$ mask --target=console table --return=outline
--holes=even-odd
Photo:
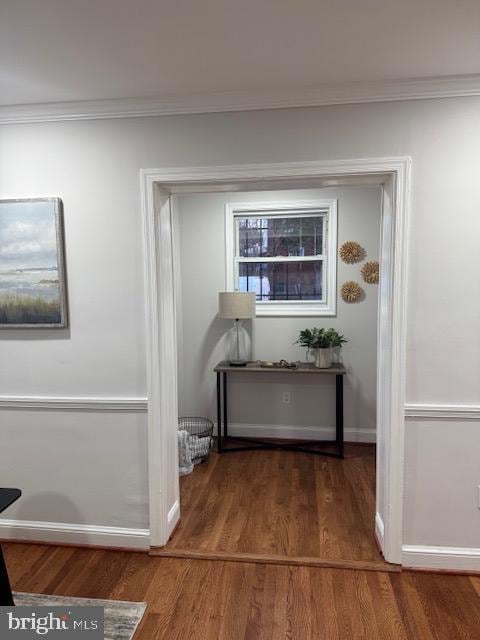
[[[11,589],[6,566],[2,550],[0,544],[0,606],[14,606],[14,601],[12,595]],[[16,501],[21,495],[21,491],[19,489],[11,488],[0,488],[0,512],[3,511]]]
[[[343,400],[343,377],[346,373],[345,367],[337,362],[327,369],[321,369],[314,367],[313,363],[302,363],[295,369],[263,367],[257,362],[250,362],[244,367],[230,366],[228,362],[222,360],[214,369],[217,376],[217,447],[218,453],[277,448],[298,451],[339,458],[344,458]],[[269,441],[263,438],[253,438],[229,436],[228,431],[228,386],[227,381],[228,375],[238,373],[254,376],[275,373],[283,376],[314,375],[320,378],[327,376],[335,376],[336,426],[336,433],[335,440],[311,440],[299,442],[287,442]],[[318,447],[335,445],[334,451]],[[243,445],[241,446],[229,446],[231,442]]]

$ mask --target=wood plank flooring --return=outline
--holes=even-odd
[[[374,537],[375,505],[375,446],[348,444],[346,448],[346,459],[342,460],[288,451],[270,450],[224,454],[213,453],[207,462],[197,466],[192,474],[181,478],[181,521],[164,551],[172,553],[176,551],[223,555],[239,554],[271,557],[319,558],[332,561],[358,561],[385,564],[377,548]]]
[[[478,640],[480,625],[480,577],[474,577],[405,572],[396,574],[271,565],[154,558],[146,554],[10,543],[3,545],[14,589],[21,591],[148,602],[148,609],[134,640],[450,640]]]

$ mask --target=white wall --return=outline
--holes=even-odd
[[[205,415],[216,421],[216,385],[213,367],[226,356],[225,337],[232,324],[218,318],[218,291],[225,291],[225,204],[235,202],[263,202],[329,199],[338,200],[338,247],[347,240],[355,239],[364,247],[368,259],[379,259],[381,203],[381,188],[376,186],[336,188],[178,195],[175,208],[178,218],[182,308],[179,320],[178,336],[181,343],[179,369],[179,410],[181,415]],[[346,304],[338,294],[336,317],[325,318],[273,317],[260,317],[255,320],[255,358],[269,360],[305,360],[305,350],[294,343],[301,329],[314,326],[333,327],[350,339],[340,355],[349,373],[345,381],[345,424],[347,439],[373,440],[375,436],[377,295],[377,286],[364,283],[360,273],[362,264],[349,265],[338,259],[338,289],[345,280],[352,279],[362,283],[366,296],[358,304]],[[294,378],[272,373],[253,379],[240,373],[230,377],[229,410],[231,425],[235,433],[245,432],[245,425],[265,428],[271,425],[297,428],[272,431],[280,436],[333,437],[335,420],[335,403],[334,378],[312,379],[308,376]],[[291,403],[281,403],[284,390],[291,393]]]
[[[138,161],[122,160],[120,149],[112,156],[112,140],[104,139],[98,129],[83,136],[75,125],[65,129],[42,125],[34,128],[0,128],[0,198],[56,194],[64,200],[66,263],[69,293],[70,327],[65,330],[0,330],[0,396],[21,396],[97,398],[140,398],[146,396],[142,239],[138,210]],[[19,486],[24,492],[24,497],[3,515],[7,518],[137,528],[148,527],[146,452],[146,413],[107,411],[41,411],[16,409],[0,410],[2,486]],[[0,530],[0,536],[10,532]]]
[[[426,545],[452,547],[480,548],[479,490],[480,478],[479,452],[480,448],[480,417],[476,420],[412,420],[407,422],[406,465],[407,490],[406,503],[409,508],[405,522],[405,542],[410,545]],[[439,523],[438,528],[434,532],[432,523]],[[436,499],[431,499],[434,492]]]
[[[337,106],[319,108],[4,126],[0,130],[0,197],[59,195],[65,202],[68,269],[72,325],[69,333],[28,335],[2,331],[0,337],[1,393],[64,395],[77,394],[145,395],[145,372],[138,172],[141,167],[156,167],[317,160],[406,155],[413,157],[412,219],[410,228],[407,387],[407,403],[479,405],[480,353],[480,260],[480,191],[478,151],[480,147],[480,101],[479,97]],[[473,460],[478,448],[473,423],[460,430],[456,421],[434,419],[407,425],[405,523],[405,543],[450,545],[451,527],[455,527],[455,544],[468,546],[480,522],[480,513],[473,488]],[[81,497],[67,472],[58,475],[59,494],[74,502],[78,514],[91,514],[91,500],[97,501],[96,524],[108,523],[113,501],[122,505],[126,495],[136,496],[145,489],[131,489],[125,476],[125,461],[119,466],[116,439],[99,424],[91,447],[102,447],[106,456],[89,465],[74,458],[75,441],[57,445],[53,430],[39,421],[37,412],[17,411],[15,427],[10,414],[2,414],[2,443],[6,425],[22,430],[29,445],[45,463],[42,470],[35,470],[35,483],[24,461],[24,446],[13,451],[0,447],[1,469],[8,468],[8,481],[15,485],[31,487],[26,496],[38,517],[43,493],[49,489],[51,471],[45,443],[62,455],[66,448],[79,472],[99,468],[106,483],[117,488],[106,497],[101,492]],[[448,495],[470,497],[449,503],[449,509],[427,510],[424,504],[445,502],[444,475],[449,474]],[[146,506],[127,509],[126,518],[132,526],[147,517]],[[142,441],[134,426],[126,436],[132,451],[138,451]],[[59,499],[55,510],[51,505],[43,517],[61,520],[63,510]],[[88,433],[91,416],[79,412],[75,422]],[[426,429],[427,438],[433,445],[416,447],[419,431]],[[138,469],[146,486],[146,456]],[[458,436],[455,451],[451,453],[451,432]],[[440,454],[449,460],[449,469],[438,463]],[[131,454],[130,465],[139,465],[137,454]],[[425,481],[421,494],[417,489],[419,476]],[[21,517],[30,518],[29,509]]]
[[[146,440],[145,415],[120,412],[89,412],[42,410],[29,411],[3,410],[1,414],[2,444],[2,486],[19,486],[25,495],[3,515],[7,518],[65,523],[106,525],[116,527],[148,528],[147,480],[145,472]]]

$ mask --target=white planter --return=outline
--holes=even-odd
[[[332,363],[332,347],[327,347],[329,348],[312,349],[307,352],[307,360],[308,358],[308,354],[312,353],[314,360],[314,366],[321,369],[330,368]]]
[[[340,354],[341,348],[339,347],[332,347],[332,364],[335,364],[340,362]]]

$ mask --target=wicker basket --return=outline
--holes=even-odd
[[[214,425],[212,421],[207,418],[201,417],[181,417],[178,421],[178,429],[187,431],[190,435],[190,447],[192,454],[192,463],[197,464],[204,461],[208,458],[213,441],[213,431]]]

